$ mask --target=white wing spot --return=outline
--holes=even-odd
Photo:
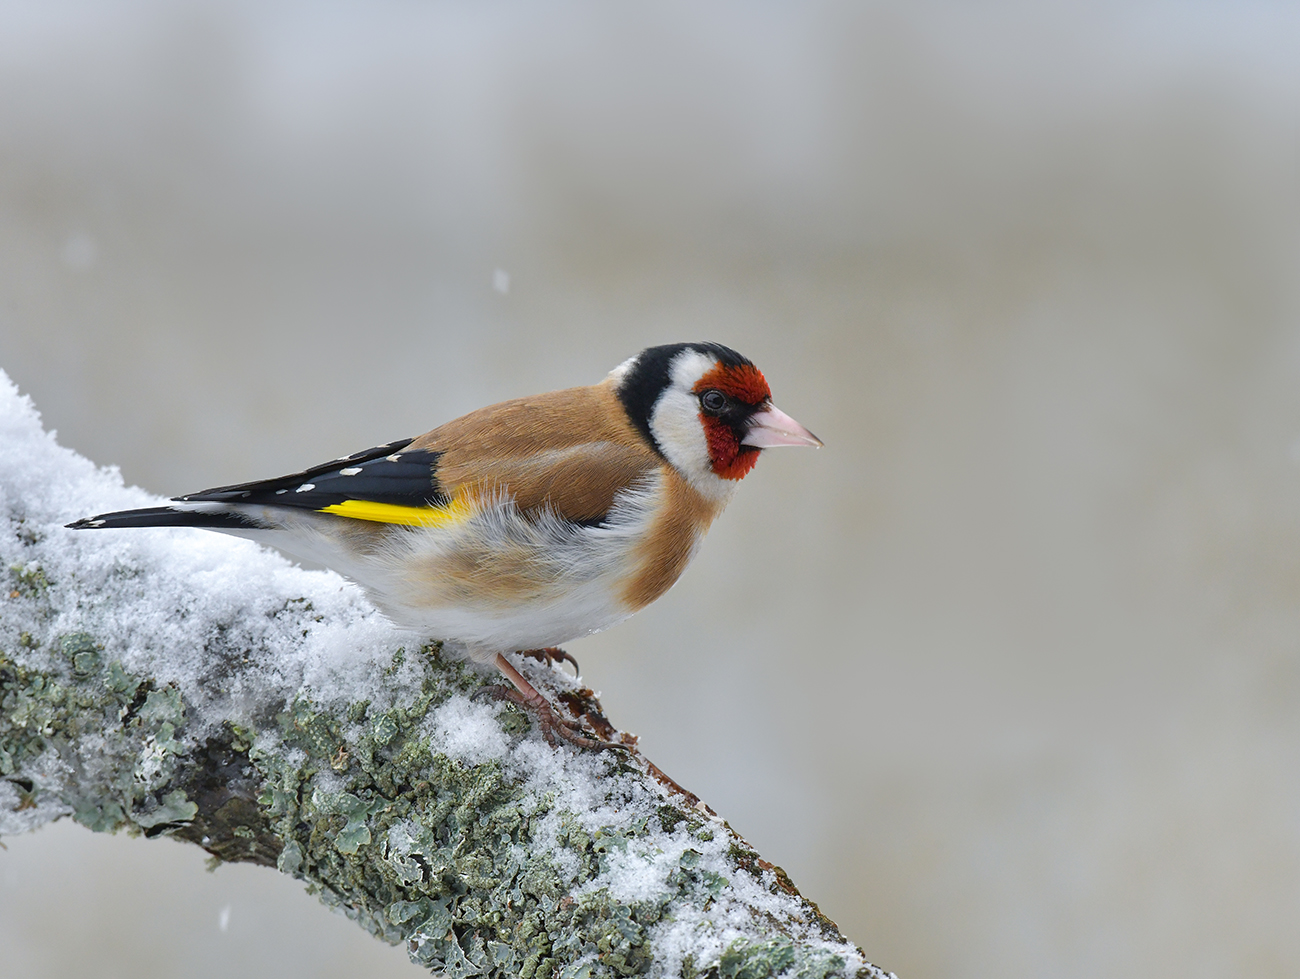
[[[280,489],[276,491],[276,495],[281,495],[286,493],[289,491],[286,489]]]
[[[386,460],[392,462],[398,462],[400,459],[400,453],[386,456]]]
[[[315,488],[315,484],[311,483],[305,483],[297,488],[295,491],[299,493],[304,492],[309,492]]]
[[[354,476],[362,472],[361,467],[350,467],[339,470],[339,474],[345,476]]]

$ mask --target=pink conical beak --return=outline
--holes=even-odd
[[[742,445],[760,448],[767,448],[781,446],[808,446],[821,447],[823,442],[791,417],[773,405],[768,407],[750,416],[748,423],[748,430],[742,441]]]

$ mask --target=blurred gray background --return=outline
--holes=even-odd
[[[502,398],[590,382],[648,343],[707,338],[734,345],[765,369],[779,405],[826,439],[825,450],[767,454],[677,588],[627,625],[571,646],[617,724],[640,733],[647,755],[714,806],[884,966],[904,978],[1300,975],[1300,13],[1292,4],[1221,2],[1127,4],[342,2],[6,3],[0,6],[0,361],[66,444],[161,494],[280,474],[431,426]],[[417,976],[416,968],[268,870],[227,865],[208,875],[195,847],[93,834],[64,820],[0,850],[0,953],[11,976]]]

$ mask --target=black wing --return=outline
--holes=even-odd
[[[404,439],[359,452],[304,471],[273,479],[214,488],[176,498],[180,502],[218,502],[266,505],[320,510],[352,499],[408,507],[444,506],[449,500],[436,479],[437,460],[442,453],[423,449],[400,451],[413,440]]]

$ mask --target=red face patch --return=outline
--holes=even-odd
[[[739,436],[731,424],[721,418],[701,413],[700,417],[704,428],[712,467],[715,474],[724,479],[740,480],[754,467],[760,453],[758,448],[741,445]],[[762,373],[752,365],[730,366],[719,364],[703,375],[692,390],[697,395],[707,390],[716,389],[748,405],[757,406],[770,398],[770,389]]]
[[[738,480],[744,477],[755,464],[760,453],[760,449],[741,445],[734,429],[722,419],[700,414],[706,436],[712,468],[715,474],[724,479]]]
[[[692,390],[697,395],[709,389],[717,389],[750,405],[757,405],[770,398],[770,389],[762,373],[754,365],[729,366],[718,364],[702,376]]]

